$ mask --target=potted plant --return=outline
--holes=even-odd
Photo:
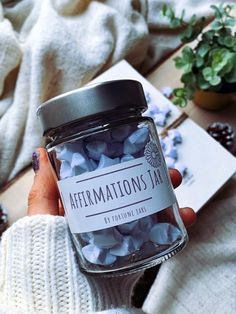
[[[221,108],[229,103],[232,97],[232,93],[236,92],[236,36],[233,28],[236,24],[236,20],[232,13],[234,6],[230,4],[220,4],[219,6],[210,5],[214,12],[214,21],[210,24],[210,28],[206,31],[202,30],[207,22],[204,16],[199,21],[194,14],[188,23],[184,22],[185,11],[183,11],[180,17],[176,16],[174,10],[166,5],[163,6],[162,13],[169,19],[171,27],[184,27],[184,31],[180,34],[182,43],[188,43],[196,39],[197,43],[195,47],[185,46],[182,51],[181,55],[174,58],[176,68],[181,69],[183,73],[180,80],[183,84],[183,88],[175,88],[173,92],[173,102],[182,107],[186,106],[188,99],[192,99],[198,105],[206,109],[216,110]]]

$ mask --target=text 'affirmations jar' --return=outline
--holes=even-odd
[[[58,180],[58,186],[75,247],[79,257],[81,270],[89,273],[113,275],[130,272],[153,266],[167,259],[183,248],[187,240],[187,232],[179,215],[178,207],[161,149],[155,126],[152,119],[141,115],[147,108],[147,106],[142,86],[139,82],[133,80],[116,80],[87,86],[51,99],[38,108],[38,112],[47,141],[47,151],[52,165]]]

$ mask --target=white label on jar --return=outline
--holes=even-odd
[[[155,145],[150,141],[146,146],[144,157],[139,158],[112,166],[62,180],[58,182],[59,189],[71,232],[76,233],[88,232],[108,228],[142,218],[162,210],[172,205],[176,201],[174,193],[168,179],[165,166],[162,157],[157,150],[154,153],[150,148],[148,151],[148,144]]]

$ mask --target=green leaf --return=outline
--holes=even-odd
[[[211,78],[210,83],[212,86],[215,86],[221,83],[221,78],[219,76],[215,76]]]
[[[221,18],[221,13],[219,9],[216,5],[210,5],[210,9],[211,7],[214,11],[214,14],[217,19],[220,18]]]
[[[189,47],[187,45],[182,51],[182,55],[180,58],[179,56],[175,58],[174,57],[175,65],[177,68],[181,68],[184,72],[185,73],[191,72],[194,61],[194,54],[193,50]]]
[[[215,30],[216,30],[222,27],[222,23],[220,21],[216,20],[211,23],[211,28]]]
[[[228,27],[226,26],[230,27],[234,27],[236,24],[236,19],[235,18],[233,19],[228,19],[224,24],[225,27]]]
[[[213,40],[213,38],[215,35],[215,30],[210,30],[204,33],[203,34],[202,36],[203,40],[209,43]]]
[[[180,19],[183,21],[185,14],[185,9],[183,9],[181,13],[181,15]]]
[[[175,14],[173,10],[169,5],[168,7],[165,3],[162,8],[162,14],[170,19],[173,19],[175,16]]]
[[[176,105],[180,106],[181,107],[185,107],[187,104],[186,90],[183,88],[175,88],[173,91],[174,98],[173,96],[172,102]]]
[[[176,18],[175,18],[171,20],[170,24],[171,28],[176,28],[182,25],[182,24],[181,20],[180,20]]]
[[[162,7],[162,10],[161,11],[164,16],[166,16],[167,7],[168,7],[165,3]]]
[[[226,12],[225,11],[224,4],[225,3],[221,2],[218,7],[218,9],[220,13],[221,17],[223,17],[224,16]]]
[[[195,22],[189,24],[187,28],[182,32],[181,39],[182,42],[186,43],[190,42],[194,40],[202,33],[203,27],[204,27],[206,18],[204,17],[201,18],[201,19]]]
[[[192,49],[193,48],[191,48],[188,46],[186,46],[182,51],[183,56],[189,59],[189,61],[193,61],[194,59],[194,53]]]
[[[225,37],[223,36],[219,36],[218,38],[217,36],[217,41],[220,45],[224,46],[226,44],[224,43]]]
[[[215,72],[218,72],[223,69],[226,64],[231,61],[232,55],[231,57],[231,52],[225,48],[220,48],[222,49],[216,49],[211,52],[211,54],[212,60],[211,65]]]
[[[186,92],[184,88],[175,88],[173,92],[176,97],[185,97],[186,96]]]
[[[192,99],[195,91],[195,88],[192,86],[187,86],[185,87],[186,93],[186,98],[188,99]]]
[[[219,75],[222,77],[226,74],[230,72],[235,65],[236,67],[236,55],[235,51],[233,54],[233,52],[229,52],[226,57],[227,61],[223,68],[219,71]]]
[[[218,30],[218,34],[220,37],[224,37],[228,35],[232,35],[232,29],[227,27],[223,27],[225,28],[220,28],[222,29]]]
[[[165,4],[164,4],[162,8],[162,12],[163,16],[167,17],[168,18],[170,22],[170,26],[171,28],[175,28],[181,26],[182,26],[183,22],[183,18],[184,12],[182,12],[182,14],[181,18],[176,17],[175,14],[174,10],[169,6]]]
[[[179,57],[175,57],[177,58],[174,58],[176,68],[181,69],[185,72],[184,73],[190,72],[192,68],[192,67],[191,63],[187,63],[189,62],[183,58]]]
[[[197,19],[196,14],[192,15],[192,17],[190,19],[189,24],[191,24],[192,25],[196,23]]]
[[[225,75],[224,77],[225,81],[227,81],[229,83],[235,83],[236,81],[236,65],[235,65],[230,72]]]
[[[221,80],[221,77],[215,74],[217,73],[214,71],[215,70],[209,67],[205,67],[207,68],[204,68],[202,72],[203,76],[204,79],[212,85],[214,86],[220,84]]]
[[[211,69],[213,68],[207,67],[202,70],[203,78],[207,81],[209,81],[215,76],[215,72]]]
[[[197,85],[198,85],[200,89],[205,90],[207,90],[210,86],[209,82],[206,81],[202,75],[199,75],[197,78]]]
[[[182,108],[186,107],[187,103],[187,99],[184,98],[174,97],[172,100],[173,103],[178,106]]]
[[[194,85],[196,82],[196,78],[195,74],[191,72],[192,73],[187,73],[183,74],[181,78],[181,82],[182,82],[186,85]]]
[[[233,8],[234,10],[235,6],[236,5],[231,4],[227,4],[224,8],[226,16],[230,17],[230,14]]]
[[[236,35],[235,38],[233,40],[233,46],[229,49],[232,53],[232,51],[236,46]]]
[[[196,57],[196,61],[195,64],[196,62],[196,67],[200,68],[204,63],[204,59],[199,55],[197,55]]]
[[[197,49],[197,55],[198,55],[203,58],[208,52],[211,48],[209,44],[208,43],[204,43],[200,45],[199,45]]]
[[[223,41],[226,47],[233,47],[234,45],[234,38],[231,36],[226,36]]]
[[[181,34],[181,40],[186,43],[191,41],[192,36],[193,32],[193,28],[192,25],[188,25],[188,26]]]

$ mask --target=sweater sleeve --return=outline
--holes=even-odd
[[[74,253],[69,231],[66,221],[64,217],[45,215],[36,215],[38,216],[25,217],[19,220],[6,231],[3,236],[0,249],[0,302],[1,306],[0,313],[18,314],[37,313],[51,314],[68,313],[94,313],[94,312],[107,314],[124,313],[143,313],[136,309],[131,309],[130,301],[133,287],[141,274],[128,275],[115,278],[98,278],[88,277],[80,272],[76,256]]]

